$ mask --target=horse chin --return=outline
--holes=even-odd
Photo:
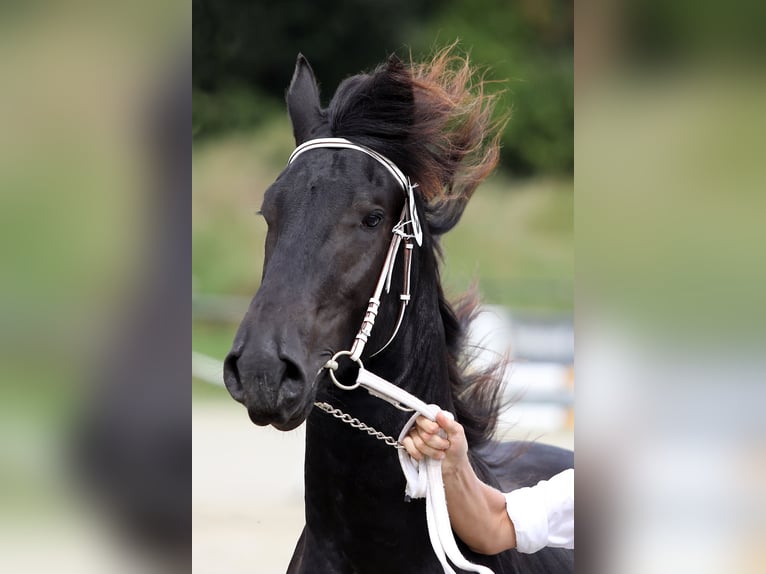
[[[314,403],[310,403],[296,412],[283,413],[278,415],[261,413],[256,409],[249,408],[248,413],[250,420],[258,426],[266,426],[270,425],[281,431],[289,431],[293,430],[302,424],[306,419]]]
[[[300,417],[289,420],[284,423],[279,423],[275,422],[271,425],[278,430],[286,432],[293,430],[299,426],[305,421],[305,417]]]

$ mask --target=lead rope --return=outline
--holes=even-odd
[[[400,308],[394,332],[384,346],[373,355],[378,354],[392,342],[401,326],[405,310],[410,298],[410,271],[413,246],[412,239],[422,245],[422,230],[415,205],[413,184],[394,163],[375,151],[342,138],[321,138],[305,142],[294,150],[288,161],[288,165],[306,151],[319,148],[331,148],[352,149],[363,152],[383,165],[397,181],[407,196],[400,220],[392,231],[393,235],[379,279],[358,333],[350,350],[337,352],[324,366],[336,386],[344,390],[352,390],[362,386],[371,394],[402,410],[415,412],[401,431],[399,442],[325,402],[315,402],[315,406],[334,417],[396,448],[402,470],[407,482],[406,495],[410,498],[426,498],[426,515],[428,532],[432,547],[446,574],[456,574],[447,558],[459,568],[480,574],[493,574],[492,569],[471,563],[462,555],[457,545],[451,528],[442,478],[441,461],[426,456],[421,464],[411,458],[400,444],[420,414],[434,421],[440,409],[437,405],[428,405],[408,392],[365,369],[360,358],[373,328],[380,304],[380,299],[384,286],[389,293],[396,256],[401,242],[405,242],[404,265],[404,283],[400,300]],[[360,366],[355,384],[345,385],[336,380],[335,372],[339,367],[337,360],[345,355]],[[405,233],[404,228],[409,227],[412,233]]]

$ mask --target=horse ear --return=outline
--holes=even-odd
[[[429,230],[433,236],[438,236],[443,235],[452,229],[459,222],[468,203],[468,199],[464,197],[456,197],[448,200],[438,200],[428,207],[426,218]]]
[[[293,76],[286,97],[289,116],[292,123],[296,145],[299,145],[310,138],[311,133],[322,123],[323,117],[319,96],[319,91],[313,70],[304,56],[299,53]]]

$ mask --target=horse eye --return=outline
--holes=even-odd
[[[376,227],[384,219],[381,215],[377,213],[371,213],[366,216],[363,220],[363,225],[370,228]]]

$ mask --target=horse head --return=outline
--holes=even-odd
[[[400,180],[410,178],[419,187],[408,208],[424,222],[422,256],[413,258],[413,290],[418,280],[417,263],[427,267],[435,290],[439,288],[432,239],[455,226],[472,192],[497,163],[499,125],[492,121],[492,97],[483,94],[483,84],[472,85],[469,62],[453,55],[448,48],[426,65],[406,65],[394,56],[371,73],[352,76],[341,83],[327,108],[322,108],[313,71],[303,56],[299,56],[286,98],[297,146],[321,138],[344,138],[356,145],[358,150],[323,148],[306,150],[292,160],[265,194],[261,211],[268,225],[262,282],[240,326],[224,366],[224,380],[232,397],[246,406],[253,423],[290,431],[306,419],[316,395],[322,367],[335,352],[350,348],[382,268],[393,229],[402,214],[410,186]],[[379,325],[396,319],[398,304],[381,304]],[[368,347],[381,347],[390,332],[376,328]],[[359,152],[360,146],[385,160]],[[393,171],[384,165],[388,162],[395,166]]]
[[[405,198],[397,182],[383,166],[367,155],[349,150],[323,148],[309,151],[290,163],[265,193],[261,213],[268,226],[261,284],[239,328],[224,367],[225,384],[232,397],[246,407],[252,421],[259,425],[271,424],[281,430],[290,430],[304,421],[313,405],[321,367],[337,351],[349,347],[374,288],[391,238],[391,230],[398,220]],[[297,145],[316,137],[332,135],[331,127],[320,105],[317,84],[308,62],[300,55],[287,96],[288,107]]]

